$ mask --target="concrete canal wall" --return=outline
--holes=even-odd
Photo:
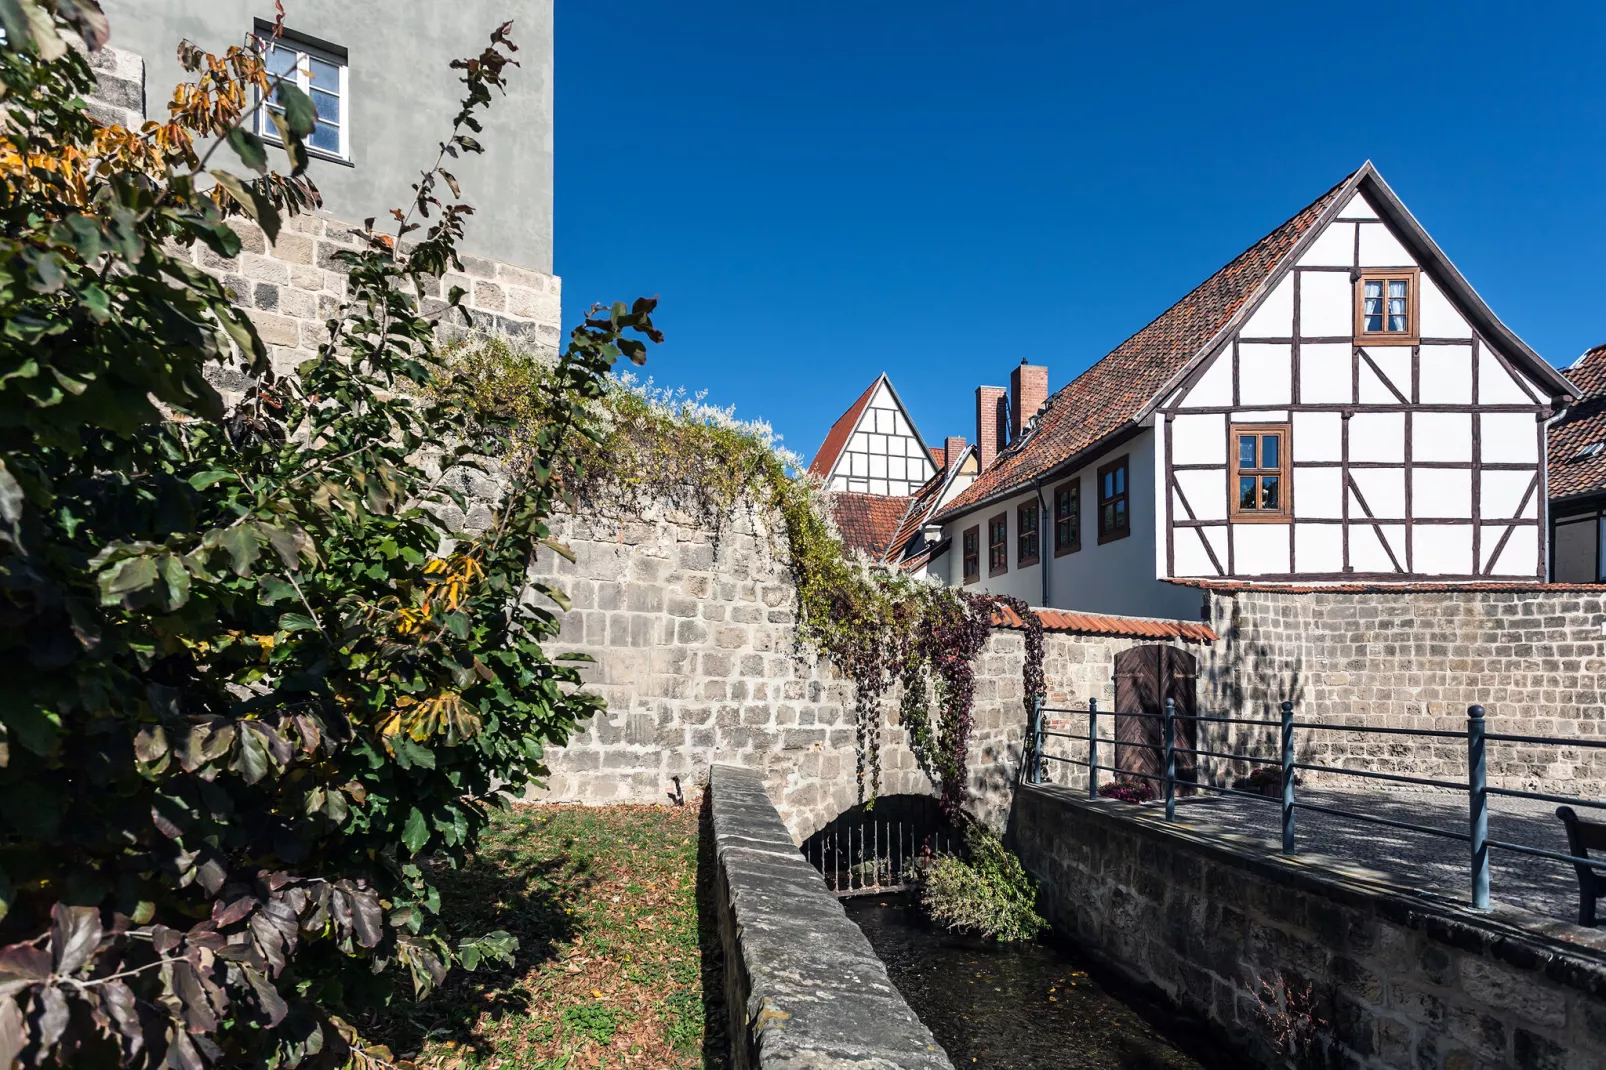
[[[1127,804],[1088,801],[1063,790],[1023,787],[1015,797],[1010,824],[1011,839],[1028,871],[1041,882],[1044,911],[1055,927],[1136,983],[1152,986],[1181,1011],[1207,1020],[1252,1058],[1271,1064],[1267,1027],[1256,995],[1262,983],[1309,985],[1336,1049],[1333,1065],[1378,1070],[1419,1067],[1435,1070],[1495,1070],[1509,1067],[1572,1070],[1606,1066],[1606,935],[1556,923],[1548,926],[1503,911],[1479,912],[1385,883],[1365,881],[1188,832]]]
[[[954,1070],[948,1058],[893,985],[883,964],[816,871],[800,855],[756,772],[717,764],[710,771],[709,795],[716,862],[714,901],[725,964],[725,987],[735,1070]]]

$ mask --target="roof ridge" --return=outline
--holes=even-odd
[[[1030,432],[1008,446],[976,480],[938,514],[938,520],[1008,492],[1054,468],[1129,424],[1255,297],[1266,280],[1276,274],[1332,206],[1335,197],[1369,170],[1364,163],[1240,252],[1046,399]],[[1037,451],[1039,442],[1055,454],[1045,463],[1033,464],[1023,459]]]

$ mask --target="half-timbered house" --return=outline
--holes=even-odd
[[[1551,522],[1551,579],[1558,582],[1589,583],[1606,582],[1606,344],[1588,350],[1565,373],[1581,395],[1548,431],[1548,478]]]
[[[973,483],[934,517],[952,546],[944,576],[951,584],[1016,595],[1037,604],[1093,611],[1172,617],[1196,614],[1199,594],[1178,580],[1265,582],[1538,580],[1546,578],[1546,423],[1577,391],[1498,319],[1368,162],[1239,256],[1037,408],[1026,398],[1019,431]],[[991,410],[997,388],[978,389],[978,411]]]

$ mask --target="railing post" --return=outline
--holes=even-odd
[[[1175,699],[1168,697],[1165,701],[1163,726],[1164,730],[1164,782],[1163,782],[1166,819],[1169,823],[1175,820]]]
[[[1480,705],[1471,705],[1468,710],[1468,769],[1470,824],[1472,905],[1477,909],[1488,909],[1490,905],[1490,878],[1488,844],[1488,825],[1485,744],[1485,709]]]
[[[1097,723],[1098,715],[1096,699],[1090,698],[1088,704],[1088,798],[1094,799],[1098,798],[1098,740]]]
[[[1031,784],[1042,784],[1044,759],[1043,757],[1045,741],[1043,719],[1043,696],[1039,695],[1034,698],[1031,780]]]
[[[1281,756],[1282,790],[1281,802],[1282,816],[1282,853],[1289,856],[1295,854],[1295,808],[1294,804],[1295,772],[1294,766],[1295,756],[1293,715],[1294,703],[1289,700],[1284,700],[1281,705]]]

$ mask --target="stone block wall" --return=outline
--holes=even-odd
[[[1041,882],[1041,907],[1055,926],[1130,980],[1155,989],[1184,1013],[1206,1019],[1251,1063],[1277,1065],[1256,994],[1262,982],[1310,985],[1334,1048],[1330,1066],[1362,1070],[1496,1070],[1513,1067],[1576,1070],[1606,1065],[1606,937],[1567,926],[1568,940],[1557,939],[1502,911],[1482,913],[1424,899],[1410,889],[1353,882],[1273,855],[1256,854],[1186,831],[1124,804],[1086,801],[1062,790],[1026,787],[1016,794],[1010,825],[1011,838],[1027,870]]]
[[[661,802],[680,789],[690,794],[715,762],[757,769],[798,842],[860,800],[859,751],[852,684],[798,642],[796,594],[784,542],[762,511],[739,506],[716,532],[699,517],[661,501],[631,520],[567,514],[553,522],[554,536],[573,550],[574,562],[554,553],[539,559],[534,572],[565,591],[572,603],[553,651],[589,653],[597,662],[584,670],[589,687],[607,700],[608,709],[563,747],[549,750],[550,779],[537,797],[566,802]],[[1024,639],[1019,632],[996,631],[978,661],[969,773],[979,810],[1001,821],[1018,768],[1027,719],[1023,698]],[[894,720],[899,696],[896,687],[884,700],[881,724],[881,795],[930,794],[934,790]]]
[[[1529,589],[1305,592],[1245,591],[1211,592],[1206,603],[1212,625],[1222,638],[1201,670],[1200,705],[1273,719],[1284,697],[1297,702],[1296,718],[1324,723],[1413,728],[1465,733],[1467,706],[1485,706],[1488,732],[1606,741],[1606,590],[1548,586]],[[1461,738],[1416,739],[1330,732],[1297,734],[1301,760],[1465,782],[1467,748]],[[1487,755],[1491,786],[1600,797],[1606,794],[1606,749],[1490,742]],[[1272,733],[1241,727],[1212,737],[1271,750]],[[1365,783],[1342,777],[1349,787]]]
[[[756,771],[717,764],[711,770],[707,799],[715,854],[713,909],[723,951],[726,1004],[730,1015],[731,1063],[738,1070],[812,1070],[890,1068],[906,1070],[953,1070],[950,1060],[895,987],[863,933],[845,914],[840,902],[799,853]]]

